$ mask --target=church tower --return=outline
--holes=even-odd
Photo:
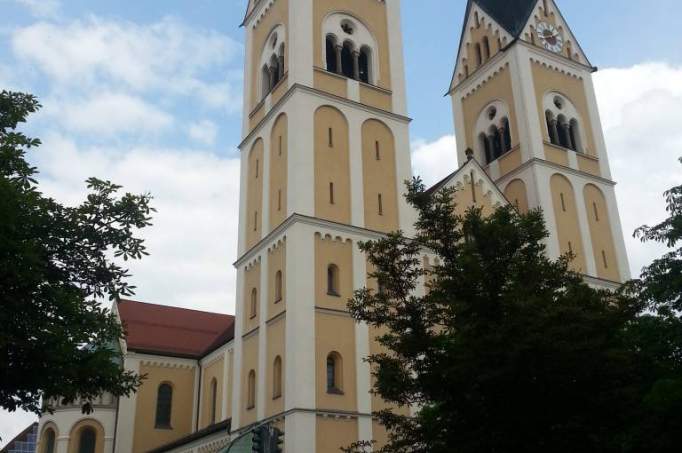
[[[415,217],[403,197],[404,183],[411,175],[399,0],[250,0],[243,24],[246,32],[243,139],[241,146],[241,184],[236,309],[232,430],[237,433],[260,422],[270,422],[285,432],[285,449],[290,452],[333,452],[358,440],[381,439],[384,435],[370,413],[383,407],[370,393],[370,371],[363,358],[378,349],[368,326],[354,323],[345,307],[355,288],[366,286],[367,263],[357,244],[398,228],[410,233]]]
[[[449,92],[452,99],[459,161],[466,162],[465,150],[469,149],[510,201],[524,211],[533,208],[542,208],[550,235],[546,246],[552,259],[568,252],[574,253],[573,269],[583,273],[589,283],[610,287],[629,278],[629,268],[611,174],[592,79],[595,71],[553,0],[469,0],[455,69]]]

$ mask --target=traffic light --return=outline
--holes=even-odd
[[[252,445],[252,453],[270,453],[266,451],[266,444],[268,443],[269,431],[267,426],[261,426],[253,430]]]
[[[283,453],[284,445],[284,432],[275,427],[272,430],[272,441],[271,445],[272,447],[271,453]]]

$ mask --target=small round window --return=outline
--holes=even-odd
[[[563,100],[560,96],[556,96],[553,101],[555,106],[560,110],[562,109],[564,105],[564,101]]]
[[[492,120],[496,117],[497,113],[497,111],[496,107],[493,106],[489,108],[487,113],[490,120]]]
[[[341,24],[342,29],[346,34],[351,35],[355,32],[355,27],[353,23],[349,20],[344,20]]]

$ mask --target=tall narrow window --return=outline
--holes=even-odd
[[[216,416],[217,406],[217,381],[214,377],[211,381],[210,388],[211,407],[210,408],[210,423],[215,425],[217,414]]]
[[[333,147],[334,146],[333,135],[333,130],[330,126],[330,128],[328,128],[328,145],[329,147]]]
[[[485,156],[485,160],[486,164],[491,163],[494,159],[494,158],[488,138],[485,133],[482,132],[479,136],[480,148]]]
[[[270,62],[271,81],[270,88],[272,89],[277,86],[280,80],[281,76],[281,70],[279,60],[277,56],[273,55]]]
[[[354,65],[353,48],[351,43],[348,41],[344,43],[341,53],[342,74],[349,78],[354,78]]]
[[[560,199],[561,203],[562,211],[565,212],[567,211],[566,207],[565,198],[563,193],[560,193]]]
[[[96,432],[93,427],[88,426],[81,429],[79,437],[79,444],[78,453],[95,453],[96,439]]]
[[[381,160],[380,146],[380,142],[379,141],[375,141],[375,158],[377,161]]]
[[[552,144],[556,145],[560,145],[557,123],[553,113],[547,109],[546,114],[546,119],[548,131],[548,135]]]
[[[510,151],[512,147],[511,141],[511,137],[510,124],[508,118],[504,117],[502,121],[503,133],[504,148],[503,151],[506,152]]]
[[[255,371],[251,370],[248,375],[247,390],[247,410],[255,409],[256,395],[256,378]]]
[[[468,65],[464,65],[465,75],[465,77],[468,77],[469,75],[469,67]]]
[[[282,299],[282,288],[283,284],[282,273],[281,271],[277,271],[275,275],[275,303],[279,303]]]
[[[329,184],[329,196],[330,204],[332,204],[333,205],[335,203],[334,198],[334,185],[331,181]]]
[[[48,428],[45,432],[44,438],[45,446],[43,451],[46,453],[55,453],[55,440],[56,436],[54,430],[50,428]]]
[[[569,134],[570,140],[572,147],[571,147],[574,151],[583,152],[578,120],[572,119],[569,124]]]
[[[382,194],[378,194],[378,214],[381,216],[383,216],[383,209]]]
[[[570,142],[570,138],[568,124],[565,116],[559,115],[557,119],[557,124],[559,139],[559,143],[562,147],[571,149],[572,147]]]
[[[253,288],[251,292],[250,303],[250,318],[252,319],[256,317],[257,315],[258,296],[258,292],[256,288]]]
[[[593,202],[593,209],[594,213],[595,221],[599,222],[600,220],[598,210],[596,203],[597,202]]]
[[[573,252],[573,248],[572,243],[570,240],[568,243],[569,252],[572,254]]]
[[[326,363],[326,376],[327,392],[334,394],[342,394],[342,360],[340,354],[333,352],[328,355]]]
[[[164,383],[158,386],[157,393],[155,427],[158,429],[171,429],[172,394],[173,390],[171,385],[167,383]]]
[[[274,361],[273,366],[273,399],[276,399],[282,396],[282,361],[280,356],[277,356]]]
[[[282,206],[281,205],[281,189],[279,189],[278,192],[278,211],[281,211]]]
[[[278,138],[278,155],[281,156],[282,154],[282,138],[281,134]]]
[[[260,160],[256,159],[255,166],[255,178],[259,178],[259,161]]]
[[[360,53],[358,58],[359,70],[359,75],[360,81],[366,83],[370,83],[371,77],[370,73],[371,69],[370,65],[371,59],[370,49],[366,46],[361,48]]]
[[[608,269],[608,264],[606,254],[604,250],[602,250],[601,253],[603,261],[604,268],[607,269]]]
[[[490,44],[489,40],[487,36],[486,35],[483,39],[483,56],[486,61],[490,58],[491,54]]]
[[[480,43],[476,43],[475,48],[476,59],[477,67],[481,65],[483,60],[482,59],[482,52],[481,45]]]
[[[254,225],[253,230],[256,231],[257,231],[258,227],[258,211],[255,211],[254,214]]]
[[[333,35],[326,36],[326,68],[328,72],[338,73],[337,61],[336,48],[336,40]]]
[[[270,91],[270,70],[266,64],[262,69],[261,74],[262,72],[261,78],[262,76],[261,89],[262,93],[261,98],[263,99],[267,96]]]
[[[327,270],[327,294],[334,296],[339,296],[339,268],[334,264],[329,264]]]

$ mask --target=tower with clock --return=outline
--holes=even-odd
[[[629,269],[611,173],[592,80],[596,68],[591,64],[554,0],[469,0],[455,69],[449,91],[452,100],[460,163],[465,162],[468,149],[508,199],[522,210],[542,208],[550,235],[546,243],[549,254],[554,257],[570,252],[575,256],[571,265],[591,283],[603,286],[612,286],[629,278]]]

